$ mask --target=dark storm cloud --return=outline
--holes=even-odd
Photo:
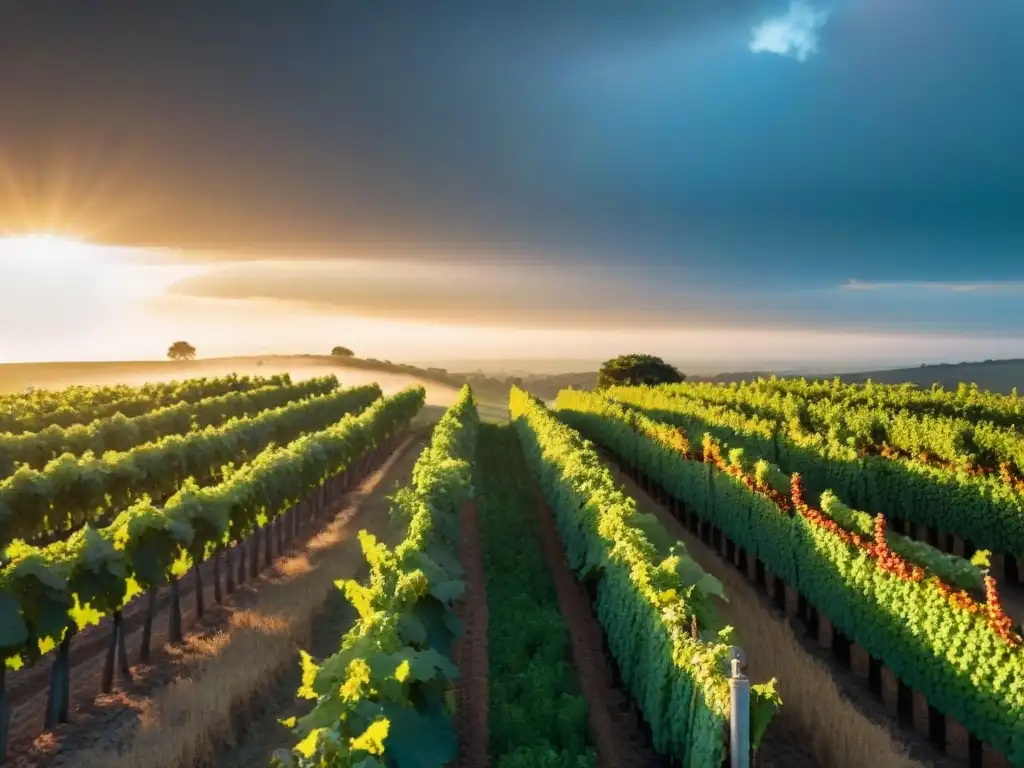
[[[549,150],[543,71],[571,52],[645,38],[660,39],[672,27],[693,35],[721,18],[734,17],[710,2],[656,4],[640,13],[612,3],[437,3],[245,0],[232,2],[33,2],[9,3],[0,23],[0,88],[5,100],[0,126],[7,186],[0,224],[19,226],[23,217],[47,224],[54,197],[71,224],[100,222],[110,239],[180,245],[303,244],[394,239],[474,241],[483,236],[515,240],[523,234],[517,220],[498,227],[501,210],[530,212],[516,197],[544,181],[524,160]]]
[[[694,305],[703,294],[718,296],[722,307],[780,307],[807,323],[854,322],[865,309],[852,298],[792,309],[800,290],[835,291],[850,279],[881,283],[1024,279],[1024,46],[1024,4],[925,0],[841,0],[805,4],[819,19],[811,43],[757,37],[765,22],[794,15],[789,0],[658,2],[456,2],[220,0],[0,3],[0,229],[63,227],[109,241],[193,248],[237,259],[259,255],[566,263],[578,270],[614,264]],[[935,299],[915,304],[919,315],[908,319],[903,298],[873,293],[871,322],[939,324],[950,316]],[[979,315],[990,329],[1013,320],[1014,299],[998,293]]]

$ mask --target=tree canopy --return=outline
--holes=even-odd
[[[343,346],[336,346],[332,349],[331,354],[332,356],[353,357],[354,355],[353,351]]]
[[[172,360],[191,360],[195,358],[196,354],[196,348],[186,341],[176,341],[168,348],[167,357]]]
[[[679,383],[685,380],[685,375],[659,357],[645,354],[627,354],[605,361],[600,368],[598,374],[597,389],[603,389],[613,386],[626,386],[649,385],[668,383]]]

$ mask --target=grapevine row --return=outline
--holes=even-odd
[[[88,526],[67,540],[41,549],[24,546],[14,548],[14,559],[0,573],[0,650],[10,667],[37,660],[40,654],[59,642],[60,650],[55,666],[48,727],[66,719],[67,697],[66,672],[59,669],[67,666],[70,640],[79,631],[107,616],[113,616],[115,637],[121,632],[121,611],[140,591],[149,590],[152,597],[160,586],[170,582],[173,591],[171,642],[181,639],[178,579],[191,567],[195,569],[197,599],[203,594],[198,565],[212,556],[217,567],[224,548],[261,532],[269,556],[272,531],[281,541],[297,527],[299,503],[322,506],[328,490],[363,458],[406,427],[424,403],[424,389],[414,388],[380,400],[359,416],[348,415],[325,429],[303,436],[282,447],[272,446],[213,486],[202,488],[188,481],[161,509],[144,499],[120,514],[108,527],[98,530]],[[254,571],[259,551],[250,540],[249,555]],[[143,655],[148,655],[148,633],[144,633]],[[219,573],[215,570],[216,588],[220,587]]]
[[[338,584],[360,614],[354,627],[342,638],[340,650],[317,665],[307,653],[302,655],[303,683],[297,694],[314,702],[311,712],[292,723],[300,740],[291,750],[277,750],[274,764],[298,768],[348,768],[355,766],[415,765],[425,768],[443,768],[457,758],[458,746],[447,698],[459,670],[450,659],[451,643],[461,630],[451,606],[466,590],[457,556],[460,508],[472,495],[472,462],[476,446],[478,414],[468,385],[435,427],[431,443],[421,454],[414,469],[412,483],[393,499],[408,521],[408,534],[393,551],[362,530],[359,539],[372,571],[366,587],[353,580]]]
[[[107,387],[73,387],[55,392],[45,391],[19,395],[9,395],[0,402],[0,432],[35,432],[54,424],[62,426],[88,422],[120,413],[126,416],[136,416],[153,409],[182,401],[195,402],[204,398],[239,391],[246,391],[262,387],[292,383],[288,374],[265,377],[254,377],[231,374],[223,377],[204,377],[161,383],[152,383],[137,387],[118,385]]]
[[[855,404],[844,399],[821,398],[807,399],[799,395],[765,392],[755,388],[710,387],[684,384],[672,386],[668,391],[676,397],[738,410],[748,416],[775,423],[777,430],[802,435],[826,434],[835,442],[852,447],[860,453],[917,458],[972,473],[1006,474],[1011,485],[1024,468],[1024,435],[1015,427],[1000,426],[989,421],[971,421],[964,417],[912,412],[890,403]]]
[[[616,400],[642,409],[648,416],[680,427],[695,436],[707,432],[731,447],[743,447],[750,455],[767,458],[788,472],[799,472],[809,487],[818,490],[831,488],[846,504],[870,513],[931,527],[1002,556],[1024,553],[1024,494],[1018,486],[996,475],[971,473],[961,469],[915,459],[863,453],[827,433],[812,433],[745,413],[737,409],[668,394],[655,388],[613,388],[607,394]]]
[[[985,602],[943,580],[926,559],[916,562],[903,555],[889,536],[882,516],[876,518],[872,536],[846,527],[842,510],[834,517],[808,504],[798,472],[789,477],[763,459],[752,465],[738,448],[726,455],[714,438],[706,434],[699,449],[690,439],[690,433],[657,422],[598,395],[571,391],[561,392],[556,403],[561,417],[660,485],[675,500],[730,539],[749,559],[753,559],[816,607],[820,615],[872,657],[879,659],[896,678],[925,696],[928,703],[1018,765],[1024,763],[1024,734],[1018,724],[1024,713],[1024,646],[1000,607],[993,578],[984,576]]]
[[[750,391],[770,395],[792,396],[808,401],[826,399],[842,403],[847,407],[869,405],[926,414],[965,418],[971,421],[987,421],[1000,426],[1024,427],[1024,400],[1015,393],[1007,395],[980,390],[977,385],[961,383],[955,391],[948,391],[936,385],[926,389],[908,383],[896,385],[882,384],[869,381],[863,384],[843,383],[838,377],[831,380],[785,379],[773,377],[723,385],[707,382],[689,382],[683,385],[667,385],[665,389],[671,392],[678,391],[692,395],[717,397],[719,391]]]
[[[310,396],[326,394],[338,387],[337,377],[330,375],[293,384],[282,384],[213,396],[194,402],[181,402],[153,410],[135,417],[126,417],[121,414],[67,427],[53,425],[38,432],[26,432],[19,434],[0,434],[0,478],[10,475],[19,463],[38,469],[64,453],[79,456],[89,451],[98,456],[108,451],[125,451],[137,445],[157,440],[162,437],[220,425],[232,418],[242,418]]]
[[[242,419],[232,419],[218,427],[210,427],[183,435],[173,435],[120,452],[110,452],[98,457],[88,453],[81,457],[63,455],[39,470],[24,466],[0,483],[0,547],[20,538],[29,541],[54,540],[78,529],[85,524],[104,525],[118,512],[145,495],[157,500],[168,497],[189,477],[204,485],[217,478],[226,463],[253,456],[272,443],[284,443],[311,429],[318,429],[352,411],[360,411],[382,394],[376,385],[368,385],[304,399]]]
[[[30,388],[23,392],[0,394],[0,408],[22,408],[33,411],[40,410],[47,410],[64,405],[73,407],[106,404],[134,394],[145,394],[156,395],[164,393],[170,393],[193,388],[200,383],[213,387],[230,385],[234,382],[242,382],[250,378],[232,373],[220,378],[212,377],[202,377],[178,381],[146,383],[140,386],[134,386],[126,384],[94,385],[75,384],[62,389],[52,390]]]
[[[510,397],[510,410],[520,436],[526,458],[554,512],[570,565],[581,580],[596,582],[596,612],[622,676],[651,727],[654,749],[687,765],[719,768],[725,756],[724,734],[731,706],[727,674],[728,630],[692,632],[692,619],[700,610],[698,594],[682,579],[677,556],[660,560],[637,513],[634,500],[623,494],[591,445],[526,392],[513,387]],[[752,743],[754,747],[779,703],[772,682],[751,688]]]

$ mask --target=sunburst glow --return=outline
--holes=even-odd
[[[63,236],[48,234],[29,234],[0,239],[0,298],[29,310],[34,303],[37,309],[41,299],[51,306],[58,303],[66,310],[74,307],[83,312],[92,309],[96,302],[123,300],[137,295],[147,287],[130,260],[130,249],[111,248]]]
[[[12,266],[22,267],[30,265],[35,268],[58,268],[75,265],[92,259],[96,248],[90,244],[68,237],[46,234],[31,234],[0,238],[0,269]]]
[[[144,328],[147,324],[145,308],[148,302],[164,293],[168,285],[195,269],[172,263],[154,263],[146,250],[107,246],[56,234],[35,233],[0,238],[0,323],[12,335],[1,344],[6,359],[34,359],[46,349],[60,348],[60,356],[75,358],[101,349],[114,358],[124,335]]]
[[[100,245],[69,237],[49,234],[28,234],[0,238],[0,296],[14,292],[22,295],[30,288],[42,290],[52,300],[67,292],[78,298],[86,294],[102,294],[105,298],[123,300],[160,294],[167,283],[162,279],[168,271],[165,265],[153,265],[145,260],[146,252],[139,249]],[[189,271],[172,269],[174,279]]]

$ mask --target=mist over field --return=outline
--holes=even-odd
[[[279,356],[263,358],[227,358],[211,360],[197,360],[184,363],[158,362],[141,362],[94,364],[36,364],[20,366],[0,365],[0,391],[20,391],[28,387],[44,389],[58,389],[74,385],[104,385],[121,384],[132,386],[153,382],[179,381],[188,378],[225,376],[231,374],[250,376],[270,376],[276,374],[289,374],[294,381],[333,374],[337,376],[342,387],[350,387],[376,383],[387,396],[410,386],[424,386],[427,393],[427,404],[448,407],[457,395],[457,389],[411,376],[340,366],[329,359]]]

